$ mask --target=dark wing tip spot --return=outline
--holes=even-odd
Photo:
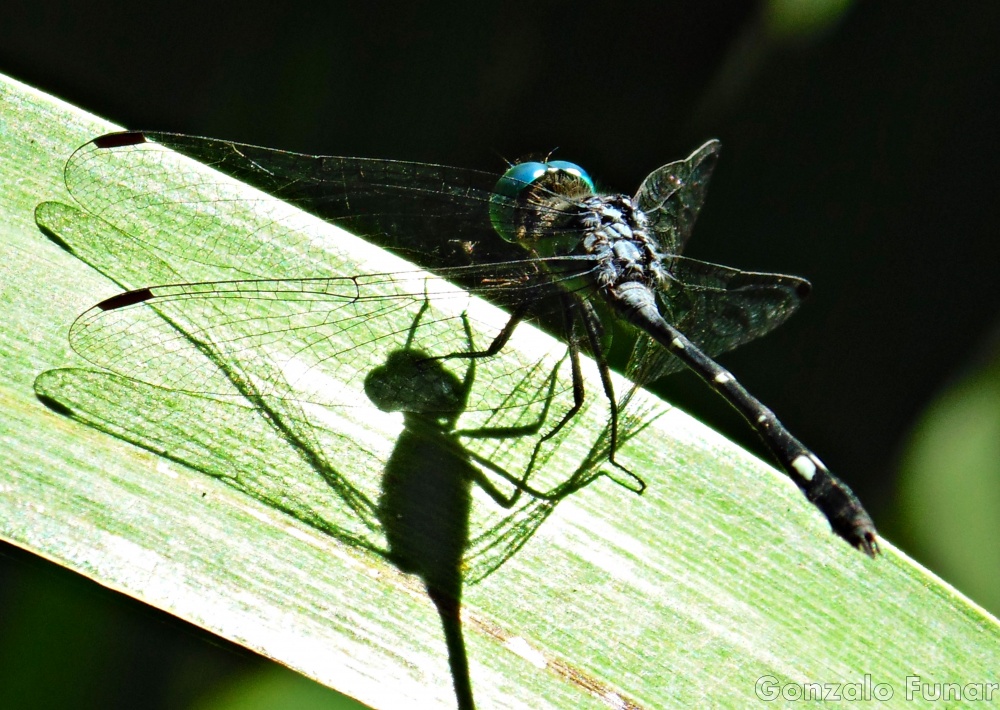
[[[152,291],[148,288],[125,292],[109,298],[97,304],[97,307],[104,311],[112,310],[140,303],[150,299],[153,295]]]
[[[142,132],[134,131],[124,131],[104,135],[97,138],[92,141],[95,147],[102,149],[107,149],[141,144],[146,142],[146,137]]]
[[[804,299],[810,295],[812,290],[812,286],[810,282],[805,280],[801,280],[796,284],[795,291],[796,289],[796,294],[799,298]]]

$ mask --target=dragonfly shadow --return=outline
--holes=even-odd
[[[502,507],[513,508],[523,491],[524,480],[507,496],[494,486],[462,443],[454,428],[465,409],[475,376],[475,360],[466,360],[466,372],[462,379],[444,365],[446,361],[412,348],[412,340],[426,307],[417,314],[404,348],[391,353],[384,364],[372,370],[365,379],[365,393],[381,411],[402,413],[405,425],[384,468],[378,511],[387,542],[386,557],[401,570],[420,577],[439,614],[449,654],[449,664],[459,708],[474,708],[474,702],[460,612],[466,553],[469,547],[474,485]],[[520,435],[536,434],[545,418],[544,414],[536,424],[523,427]],[[546,517],[559,498],[555,495],[542,504]],[[514,431],[478,432],[483,436],[514,436]],[[462,319],[471,350],[472,335],[467,318]]]
[[[534,480],[569,429],[552,438],[544,434],[555,397],[565,359],[527,369],[507,400],[498,401],[497,411],[479,411],[475,427],[459,428],[482,360],[459,356],[474,351],[472,326],[464,313],[459,319],[465,342],[455,339],[456,357],[432,356],[414,346],[433,341],[437,330],[418,333],[430,307],[426,300],[416,307],[402,346],[390,351],[364,378],[363,388],[374,407],[404,421],[389,455],[370,448],[322,409],[281,394],[293,391],[279,372],[270,372],[271,393],[262,391],[245,358],[231,357],[189,323],[174,321],[167,309],[157,315],[200,358],[209,361],[229,387],[228,393],[210,394],[174,389],[103,371],[79,368],[48,370],[35,378],[36,397],[52,410],[206,474],[346,544],[369,551],[422,580],[441,618],[459,707],[473,707],[460,615],[462,587],[485,578],[520,550],[561,500],[599,477],[608,449],[606,430],[564,478]],[[144,272],[168,278],[170,270],[74,208],[47,202],[38,222],[50,239],[127,288]],[[516,459],[504,458],[509,449],[525,440],[528,453]],[[499,442],[492,448],[471,445],[488,440]],[[362,401],[342,408],[358,410]]]
[[[472,503],[472,486],[479,473],[450,432],[463,407],[467,388],[437,360],[428,362],[424,353],[402,350],[391,354],[387,362],[371,372],[365,382],[365,390],[371,400],[383,411],[403,413],[405,425],[385,466],[378,508],[387,543],[386,557],[401,570],[420,577],[439,614],[448,650],[450,668],[459,708],[474,708],[472,689],[460,613],[462,585],[462,562],[469,540],[469,521]],[[396,395],[400,392],[424,394],[420,402],[406,401]],[[422,385],[415,390],[410,385],[417,378]]]

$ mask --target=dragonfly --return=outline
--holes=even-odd
[[[711,139],[685,159],[663,165],[644,179],[635,195],[599,192],[587,172],[571,162],[550,160],[515,163],[502,174],[414,162],[302,154],[215,139],[160,132],[125,131],[98,137],[74,152],[64,172],[70,193],[89,213],[126,230],[137,215],[171,212],[177,199],[145,186],[168,168],[164,155],[175,152],[261,191],[259,204],[244,240],[215,240],[211,209],[131,236],[149,253],[226,270],[233,278],[140,287],[108,298],[81,315],[71,328],[70,343],[86,360],[126,377],[185,392],[212,392],[212,372],[177,354],[177,340],[162,336],[163,307],[193,311],[215,303],[200,332],[244,349],[263,342],[284,344],[313,367],[352,353],[348,350],[332,355],[325,339],[343,305],[426,300],[428,283],[409,272],[331,276],[323,273],[322,249],[293,274],[273,239],[287,219],[274,204],[295,205],[506,310],[506,321],[483,347],[444,353],[435,357],[491,359],[506,347],[520,324],[534,319],[566,342],[573,400],[544,437],[555,437],[585,406],[582,355],[592,356],[609,410],[608,462],[627,471],[616,459],[621,418],[636,388],[687,367],[745,417],[787,475],[825,516],[834,533],[872,558],[880,552],[874,523],[852,490],[713,358],[770,332],[794,312],[811,289],[807,280],[788,275],[745,271],[681,256],[705,199],[721,143]],[[613,324],[624,323],[636,333],[626,372],[634,387],[616,395],[607,356]],[[282,304],[307,302],[310,319],[248,317],[236,306],[243,298]],[[322,404],[325,396],[320,386],[296,397]],[[220,186],[214,203],[254,198],[237,197]],[[209,180],[203,173],[191,174],[190,182]],[[300,251],[315,253],[307,242]]]

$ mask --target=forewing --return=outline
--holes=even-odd
[[[675,255],[681,253],[690,235],[707,193],[707,185],[716,164],[721,146],[719,140],[710,140],[690,155],[687,159],[668,164],[651,173],[643,182],[636,195],[637,202],[649,220],[651,229],[658,237],[665,253]]]
[[[332,156],[313,156],[207,138],[155,132],[127,132],[105,135],[80,147],[66,164],[65,179],[69,191],[86,210],[131,235],[173,265],[180,280],[195,280],[188,272],[212,270],[204,279],[303,277],[326,275],[323,256],[332,246],[301,235],[301,220],[287,210],[288,204],[338,226],[371,243],[398,254],[424,268],[523,259],[524,252],[500,239],[492,229],[489,213],[491,199],[505,199],[494,195],[497,174],[424,163]],[[232,225],[238,225],[244,239],[232,240]],[[510,210],[528,209],[510,200]]]

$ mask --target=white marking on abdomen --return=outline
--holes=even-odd
[[[809,456],[804,455],[800,455],[792,461],[791,466],[807,481],[811,481],[815,475],[817,470],[817,466]]]

